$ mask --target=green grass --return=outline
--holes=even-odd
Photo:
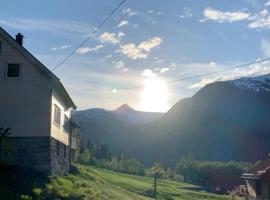
[[[68,197],[70,195],[76,196],[83,195],[80,197],[87,199],[114,200],[128,200],[135,199],[142,200],[151,199],[151,195],[153,190],[153,178],[144,177],[113,172],[108,170],[92,167],[90,166],[76,165],[78,170],[77,175],[69,175],[53,180],[51,184],[54,187],[60,187],[59,190]],[[185,188],[197,187],[189,184],[165,180],[159,180],[157,185],[158,195],[158,199],[175,200],[223,200],[230,199],[228,196],[216,195],[215,194],[196,192]]]
[[[119,173],[90,166],[79,165],[75,165],[73,173],[67,175],[62,177],[57,177],[47,181],[47,184],[27,184],[27,190],[24,191],[21,183],[21,190],[17,191],[13,190],[21,179],[18,178],[16,184],[13,179],[13,185],[8,185],[7,187],[3,188],[1,184],[4,180],[0,181],[0,197],[3,197],[2,194],[6,194],[6,199],[36,199],[40,200],[45,199],[58,199],[79,200],[83,199],[88,200],[145,200],[153,199],[150,197],[153,193],[153,179],[151,178]],[[157,187],[158,192],[157,199],[172,200],[226,200],[232,199],[228,196],[216,195],[215,194],[196,192],[186,188],[190,188],[197,187],[189,184],[166,180],[159,180]],[[29,188],[32,188],[32,192],[29,192]],[[35,182],[37,180],[30,180]]]

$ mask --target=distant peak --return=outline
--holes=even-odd
[[[115,112],[122,112],[120,113],[127,112],[132,112],[136,111],[127,104],[124,104],[122,105],[115,110]]]

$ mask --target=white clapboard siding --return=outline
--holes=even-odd
[[[64,119],[65,115],[69,120],[71,116],[71,109],[68,108],[64,106],[65,104],[56,92],[53,92],[52,96],[52,100],[51,109],[52,110],[51,115],[51,136],[56,139],[67,145],[69,145],[69,133],[65,132],[63,127],[64,125]],[[61,122],[60,126],[56,125],[54,121],[54,114],[53,110],[55,105],[60,108],[61,112]]]
[[[0,127],[4,126],[5,127],[11,128],[11,137],[26,137],[49,136],[50,132],[51,95],[52,94],[50,84],[46,76],[45,76],[15,48],[11,45],[5,39],[1,38],[2,43],[2,47],[0,55]],[[6,79],[5,71],[7,63],[20,63],[22,66],[22,73],[20,79]]]

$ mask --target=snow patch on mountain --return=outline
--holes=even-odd
[[[264,75],[255,77],[246,77],[230,81],[232,84],[238,88],[245,90],[248,90],[254,92],[270,92],[270,74],[266,74],[268,75]]]

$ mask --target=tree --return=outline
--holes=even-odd
[[[80,153],[79,160],[84,163],[89,163],[91,159],[91,153],[88,148],[85,148],[81,154]]]

